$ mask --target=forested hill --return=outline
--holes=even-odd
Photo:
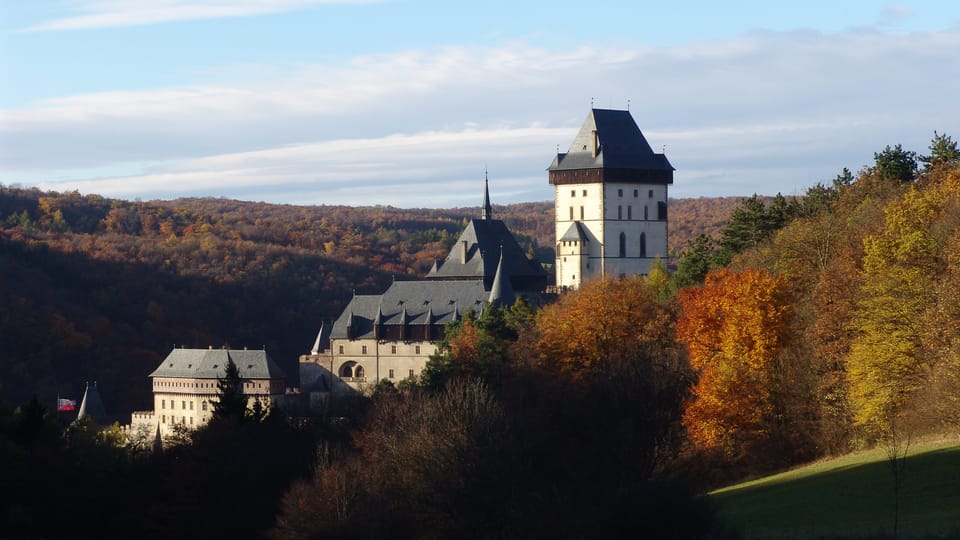
[[[80,398],[85,380],[96,380],[109,408],[120,415],[150,405],[148,375],[172,347],[245,346],[266,349],[295,382],[297,356],[308,351],[321,321],[337,316],[353,292],[380,292],[395,278],[424,276],[435,260],[444,257],[468,218],[479,216],[478,208],[408,210],[387,207],[293,206],[215,199],[133,202],[75,193],[57,193],[0,186],[0,395],[13,405],[36,393],[49,404],[57,396]],[[530,255],[550,264],[553,257],[553,206],[550,201],[494,207],[495,217],[504,220]],[[714,232],[740,199],[674,200],[670,218],[673,250],[695,234]]]

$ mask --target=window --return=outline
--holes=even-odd
[[[166,424],[166,416],[164,415],[162,415],[162,423]]]
[[[186,401],[182,401],[182,410],[186,410],[187,406],[186,405]]]
[[[639,190],[638,189],[634,189],[633,195],[634,197],[638,197]]]
[[[189,404],[189,407],[191,411],[194,410],[194,402],[191,401]]]
[[[619,238],[619,257],[623,259],[626,255],[626,238],[625,233],[621,232]]]
[[[394,379],[394,369],[390,369],[389,372],[389,379]]]
[[[653,198],[654,194],[654,192],[651,188],[648,193],[649,198]]]
[[[587,190],[586,189],[582,190],[582,196],[587,196]]]
[[[571,206],[569,209],[569,220],[572,221],[574,220],[574,208]]]
[[[203,411],[207,411],[208,409],[208,402],[205,400],[204,400],[201,405],[202,412]]]
[[[618,189],[618,197],[622,197],[623,195],[623,191],[622,189]]]
[[[644,220],[648,220],[648,207],[646,206],[644,206]]]
[[[646,238],[645,233],[641,233],[640,238],[640,257],[646,257]]]
[[[361,348],[361,354],[367,354],[367,346],[365,345],[364,344]]]
[[[584,207],[582,206],[580,206],[580,219],[581,221],[584,220]]]
[[[576,190],[571,190],[571,197],[575,197],[576,195]]]
[[[166,406],[165,400],[161,400],[161,408],[164,409],[165,409],[165,404]]]
[[[410,368],[408,377],[413,378],[414,376],[414,370]]]
[[[627,219],[630,220],[632,220],[632,206],[629,206],[628,204],[628,215]]]
[[[364,375],[364,371],[363,367],[358,365],[355,369],[354,372],[354,376],[357,377],[363,377]]]
[[[391,354],[396,354],[397,352],[397,346],[395,345],[391,345]]]
[[[420,345],[416,345],[415,348],[415,354],[419,354],[418,355],[421,353],[421,349]]]
[[[618,206],[618,214],[617,218],[618,220],[622,220],[623,219],[622,206]]]
[[[192,425],[193,423],[193,419],[194,421],[193,417],[190,417],[189,419],[189,423]]]
[[[338,350],[339,354],[343,354],[344,352],[344,347],[343,345],[339,345]]]
[[[658,209],[658,220],[667,220],[667,206],[666,202],[660,201],[657,203]]]

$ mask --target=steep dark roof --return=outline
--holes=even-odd
[[[335,322],[329,338],[346,339],[375,338],[374,330],[375,322],[385,327],[405,325],[444,325],[458,318],[471,309],[479,313],[490,296],[481,280],[454,280],[448,281],[433,280],[429,281],[396,281],[381,295],[356,295]]]
[[[577,241],[582,242],[589,241],[589,237],[587,235],[581,222],[575,220],[558,241]]]
[[[673,171],[674,169],[664,154],[654,152],[637,125],[629,111],[598,109],[591,109],[580,130],[571,145],[567,153],[558,154],[548,170],[554,171],[588,169],[627,169],[657,171]],[[598,150],[594,156],[594,144]],[[593,137],[596,132],[596,143]]]
[[[501,253],[500,263],[498,266],[490,291],[488,302],[491,304],[499,304],[505,306],[512,306],[516,299],[511,283],[509,278],[503,270],[503,257]]]
[[[472,219],[468,224],[444,261],[436,266],[425,277],[430,280],[453,279],[483,279],[487,286],[491,286],[502,255],[504,270],[515,282],[521,280],[545,280],[546,273],[538,263],[527,258],[525,254],[504,223],[500,220],[486,219]],[[462,261],[464,248],[466,252],[466,262]]]
[[[95,382],[91,383],[87,382],[85,392],[77,416],[78,420],[85,417],[91,417],[98,425],[104,425],[108,423],[108,419],[105,408]]]
[[[264,350],[200,349],[174,349],[157,369],[148,376],[153,377],[168,377],[210,379],[217,379],[225,376],[225,368],[230,358],[234,361],[242,379],[285,379],[286,375],[273,361]]]

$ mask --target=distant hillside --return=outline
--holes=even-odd
[[[431,209],[400,209],[388,207],[298,206],[211,199],[139,202],[0,186],[0,305],[6,306],[0,315],[0,396],[15,405],[36,393],[48,404],[58,395],[79,398],[85,380],[97,380],[109,409],[120,414],[149,405],[148,375],[175,344],[194,348],[220,345],[264,347],[296,382],[296,356],[307,351],[321,322],[337,316],[353,292],[381,291],[393,278],[423,276],[437,259],[444,257],[468,218],[479,216],[479,208]],[[504,220],[530,255],[550,264],[553,258],[553,203],[537,202],[494,207],[495,217]],[[715,231],[735,204],[736,199],[698,200],[675,200],[671,215],[671,249],[676,250],[695,234]]]

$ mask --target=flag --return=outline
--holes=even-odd
[[[77,403],[75,400],[66,399],[58,398],[58,411],[72,411],[76,409]]]

